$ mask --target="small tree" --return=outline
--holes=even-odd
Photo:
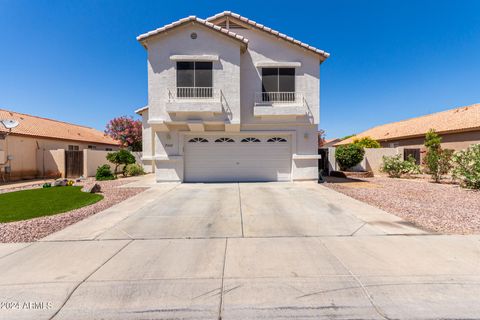
[[[349,144],[347,145],[342,145],[336,148],[335,156],[336,160],[339,164],[342,171],[345,171],[350,168],[355,166],[360,163],[363,159],[365,152],[363,148],[355,144]]]
[[[129,151],[125,149],[121,149],[121,150],[114,152],[108,153],[106,157],[108,161],[116,165],[115,166],[114,173],[116,177],[117,175],[118,170],[117,172],[119,166],[124,165],[122,172],[125,177],[126,173],[125,175],[125,169],[128,164],[132,164],[135,163],[135,158],[130,151]]]
[[[431,175],[433,180],[438,183],[452,168],[452,163],[451,161],[453,153],[453,150],[441,148],[441,137],[434,131],[436,130],[430,129],[426,134],[424,145],[426,146],[427,152],[424,161],[424,165],[426,166],[427,172]]]
[[[106,127],[105,132],[107,134],[114,139],[121,142],[122,146],[129,149],[133,151],[142,151],[142,124],[140,120],[135,120],[131,117],[123,116],[110,120]]]
[[[454,168],[452,174],[454,178],[461,180],[461,186],[468,188],[475,189],[480,189],[480,144],[476,144],[471,146],[465,150],[459,151],[454,154],[452,159],[454,164]]]
[[[358,138],[353,140],[353,144],[355,144],[363,148],[380,148],[381,146],[379,142],[369,137],[365,137],[358,139]]]
[[[100,181],[107,180],[111,180],[115,179],[115,177],[111,171],[110,166],[107,164],[100,166],[97,168],[96,175],[96,180]]]

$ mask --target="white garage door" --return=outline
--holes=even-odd
[[[185,154],[185,182],[216,182],[239,181],[290,181],[291,175],[291,144],[290,137],[276,135],[272,136],[244,135],[240,136],[224,135],[220,136],[202,135],[190,135],[185,138],[184,146]]]

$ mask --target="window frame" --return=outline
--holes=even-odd
[[[201,137],[193,137],[187,140],[188,143],[209,143],[209,140],[205,138]]]
[[[261,70],[262,93],[275,92],[296,92],[297,83],[296,78],[296,68],[288,67],[262,67]],[[281,69],[286,70],[292,70],[293,72],[293,77],[292,75],[293,81],[293,91],[280,91],[280,71]],[[267,91],[265,90],[264,81],[264,70],[276,70],[276,91]]]
[[[213,142],[218,143],[234,143],[235,141],[234,139],[227,137],[222,137],[218,138]]]
[[[285,138],[281,137],[272,137],[268,139],[267,138],[267,143],[285,143],[289,141]]]
[[[79,145],[68,145],[68,151],[79,151],[80,149]]]
[[[176,86],[177,88],[181,87],[188,88],[213,88],[214,86],[214,81],[213,62],[211,61],[176,61],[176,66],[175,64],[176,70]],[[196,64],[199,63],[209,63],[211,66],[211,86],[209,87],[203,87],[197,86],[196,82],[196,69],[197,71]],[[182,63],[193,63],[193,86],[180,86],[178,85],[179,75],[178,73],[179,71],[178,65]]]

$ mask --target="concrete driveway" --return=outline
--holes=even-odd
[[[399,218],[313,183],[265,183],[233,184],[165,184],[156,186],[118,205],[69,227],[34,244],[3,244],[0,250],[0,319],[321,319],[478,319],[480,315],[480,237],[436,235],[416,228]]]

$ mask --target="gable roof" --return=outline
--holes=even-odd
[[[337,145],[352,143],[354,139],[362,138],[367,136],[380,141],[384,141],[417,137],[424,136],[428,130],[433,129],[438,133],[450,133],[480,130],[480,104],[472,104],[474,105],[465,106],[402,121],[386,124],[369,129],[357,135],[342,141],[336,144]]]
[[[246,47],[248,44],[248,39],[229,30],[216,25],[212,23],[194,16],[190,16],[176,21],[159,28],[140,35],[136,38],[142,45],[146,47],[145,41],[151,37],[163,33],[167,31],[189,23],[197,23],[208,28],[235,40],[239,42]]]
[[[314,47],[277,31],[263,25],[233,12],[229,11],[224,11],[206,19],[208,21],[214,23],[220,20],[225,17],[233,18],[240,22],[247,24],[253,27],[263,31],[296,45],[308,50],[318,55],[322,61],[326,60],[330,55],[330,54],[320,49]]]
[[[110,145],[119,145],[119,143],[99,130],[87,127],[64,122],[30,115],[2,109],[0,109],[0,120],[13,119],[19,122],[19,125],[11,130],[12,134],[24,135],[27,136],[66,140],[105,144]],[[10,131],[1,124],[0,123],[0,133],[6,133]]]

